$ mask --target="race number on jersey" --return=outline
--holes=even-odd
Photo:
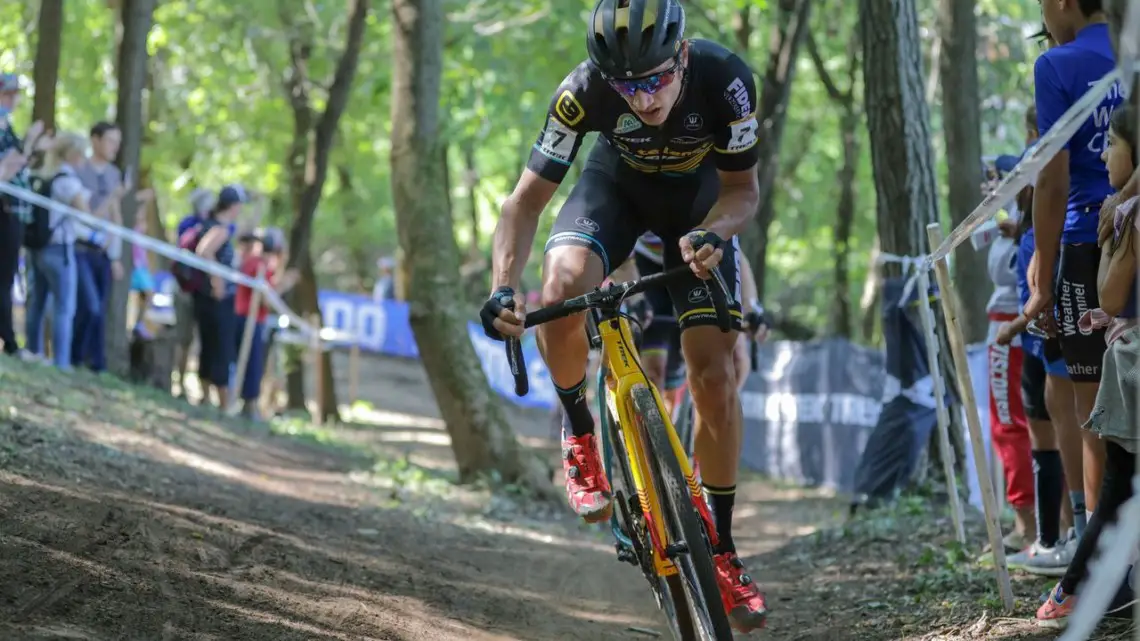
[[[726,151],[729,153],[737,153],[749,150],[757,143],[757,136],[758,124],[754,114],[745,119],[735,122],[730,125],[731,131],[731,136]]]
[[[578,134],[553,117],[549,117],[538,149],[549,158],[565,164],[569,164]]]

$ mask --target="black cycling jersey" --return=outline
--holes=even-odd
[[[726,48],[714,42],[696,39],[689,42],[688,64],[683,76],[681,93],[666,122],[658,127],[646,125],[632,113],[624,98],[610,87],[598,69],[588,61],[581,63],[564,79],[551,100],[546,123],[535,144],[527,166],[543,178],[560,183],[574,159],[586,133],[597,132],[618,152],[626,165],[642,173],[690,174],[709,161],[709,152],[714,150],[715,168],[727,171],[746,171],[758,162],[757,136],[759,127],[755,115],[756,89],[751,70],[745,62]]]

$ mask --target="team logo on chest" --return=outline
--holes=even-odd
[[[616,134],[625,134],[641,128],[641,124],[636,117],[629,113],[625,113],[620,116],[617,121],[616,126],[613,131]]]
[[[698,113],[689,113],[684,120],[684,129],[691,131],[697,131],[703,128],[704,124],[702,116]]]

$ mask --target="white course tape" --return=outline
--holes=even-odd
[[[230,267],[214,261],[208,261],[193,253],[75,209],[62,203],[48,199],[37,193],[5,182],[0,182],[0,192],[73,218],[86,225],[122,239],[152,252],[234,283],[262,291],[266,301],[276,312],[289,318],[291,326],[308,336],[317,330],[288,307],[275,290],[264,281],[258,281]]]
[[[1105,76],[1088,90],[1049,130],[994,190],[946,238],[923,262],[918,269],[925,271],[932,269],[934,262],[946,257],[958,246],[967,240],[976,229],[992,218],[1026,186],[1032,184],[1039,173],[1068,142],[1092,114],[1103,99],[1122,78],[1122,71],[1118,67]],[[907,281],[901,298],[906,301],[916,284],[917,275],[912,275]]]

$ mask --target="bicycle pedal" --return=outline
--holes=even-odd
[[[636,566],[638,563],[637,557],[633,550],[621,543],[615,543],[615,548],[619,561],[631,564]]]
[[[689,547],[687,543],[683,541],[671,543],[665,547],[666,556],[670,559],[674,559],[681,554],[689,554]]]

